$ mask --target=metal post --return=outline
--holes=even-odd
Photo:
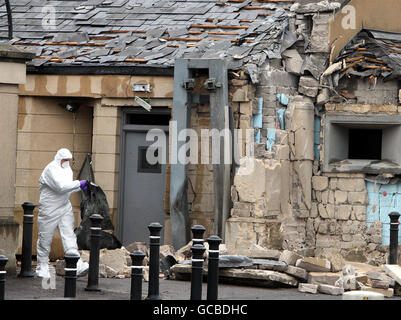
[[[77,268],[77,263],[80,258],[81,257],[77,254],[70,254],[65,256],[66,267],[65,268],[65,278],[64,297],[70,297],[75,298],[76,296],[76,290]]]
[[[94,214],[90,216],[91,226],[91,234],[90,255],[89,266],[88,279],[88,283],[85,289],[87,291],[102,291],[98,288],[99,270],[99,257],[101,230],[101,225],[103,218],[100,214]]]
[[[0,255],[0,300],[4,300],[5,298],[5,288],[6,276],[6,272],[5,268],[8,261],[8,258],[2,255]]]
[[[204,226],[200,225],[194,225],[191,229],[193,236],[193,240],[192,238],[193,244],[193,245],[198,244],[204,245],[202,244],[204,243],[203,236],[206,230]]]
[[[209,245],[208,268],[208,273],[207,280],[208,278],[207,289],[207,300],[218,300],[218,288],[219,266],[219,246],[222,241],[220,237],[214,235],[207,239]]]
[[[150,246],[149,269],[149,278],[148,295],[146,300],[161,300],[159,293],[159,266],[160,244],[160,239],[161,239],[160,235],[162,228],[162,224],[155,222],[157,223],[152,223],[147,227],[150,231]]]
[[[130,254],[132,262],[131,271],[131,289],[130,300],[142,300],[142,273],[143,265],[142,267],[144,257],[147,255],[138,249]]]
[[[31,202],[24,202],[22,205],[24,211],[23,224],[23,239],[22,246],[21,269],[18,277],[33,277],[34,275],[32,268],[32,238],[33,220],[34,216],[33,211],[35,207],[35,204]]]
[[[390,245],[389,247],[390,251],[389,264],[398,264],[398,237],[399,221],[400,214],[397,212],[392,212],[389,214],[390,220]]]
[[[206,249],[202,244],[196,244],[191,247],[192,253],[192,261],[191,284],[191,293],[190,300],[201,300],[202,296],[202,288],[203,266],[203,255]]]

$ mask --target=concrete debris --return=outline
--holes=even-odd
[[[175,251],[173,246],[169,245],[162,245],[160,248],[160,271],[164,274],[165,278],[169,278],[171,275],[169,271],[171,267],[172,266],[177,263],[177,259],[175,255]]]
[[[297,75],[301,75],[302,66],[303,64],[303,60],[301,56],[296,49],[292,49],[282,52],[282,56],[284,59],[285,66],[285,70],[290,73]]]
[[[281,254],[282,253],[278,250],[265,248],[261,246],[256,244],[252,244],[247,248],[242,248],[238,249],[236,248],[228,247],[229,254],[245,255],[251,258],[258,259],[263,259],[278,260]]]
[[[126,250],[130,251],[128,252],[133,252],[139,250],[146,254],[148,257],[149,253],[148,252],[148,248],[145,242],[134,242],[126,246]]]
[[[325,259],[318,258],[312,257],[304,257],[306,258],[298,259],[295,266],[298,267],[302,268],[310,272],[330,272],[331,270],[331,264],[329,260]]]
[[[386,280],[376,280],[372,279],[371,282],[371,287],[374,288],[388,289],[390,286],[392,282],[390,279],[390,281]]]
[[[259,286],[269,288],[281,288],[298,287],[299,292],[315,294],[320,293],[332,295],[340,295],[347,291],[354,290],[370,291],[380,293],[387,297],[392,297],[400,279],[400,267],[395,265],[385,265],[380,268],[363,263],[348,262],[338,258],[335,251],[328,250],[318,252],[319,257],[304,257],[298,253],[288,250],[275,250],[256,245],[250,247],[246,255],[235,254],[226,248],[225,244],[220,245],[219,282],[241,285]],[[171,245],[161,245],[160,250],[160,275],[168,279],[189,281],[191,277],[191,242],[177,251]],[[131,274],[129,250],[123,248],[112,250],[102,249],[100,253],[99,278],[129,278]],[[135,242],[131,244],[126,248],[148,252],[146,243]],[[56,274],[64,276],[65,260],[56,260]],[[340,260],[344,264],[340,272],[333,272],[332,264],[328,258],[333,261]],[[143,277],[144,281],[149,281],[148,256],[144,261]],[[89,251],[81,250],[80,254],[83,261],[89,262]],[[206,279],[208,268],[207,254],[205,254],[203,273]],[[208,249],[208,242],[203,243]],[[333,269],[338,269],[339,264]]]
[[[369,278],[365,275],[356,275],[356,280],[358,284],[361,284],[366,286],[366,284],[367,286],[369,282]]]
[[[288,264],[289,265],[295,266],[297,260],[303,258],[302,256],[294,252],[288,250],[284,250],[281,254],[279,258],[279,261],[282,261]]]
[[[293,276],[298,279],[303,281],[307,281],[309,277],[308,272],[304,269],[290,265],[284,272],[289,275]]]
[[[303,76],[300,78],[298,91],[303,94],[309,97],[313,98],[317,96],[319,88],[319,82],[314,78],[310,76]]]
[[[387,264],[383,266],[383,268],[387,275],[391,277],[393,279],[399,284],[401,284],[401,267],[397,265],[391,265]]]
[[[318,292],[330,295],[341,295],[344,293],[344,289],[340,287],[333,286],[331,285],[319,284],[318,287]]]
[[[385,289],[375,288],[363,286],[360,290],[365,291],[370,291],[383,294],[384,296],[390,298],[388,297],[393,297],[394,293],[394,289],[392,288]]]
[[[126,257],[130,254],[123,246],[121,249],[110,250],[104,249],[100,250],[99,259],[99,263],[106,265],[106,272],[109,277],[113,277],[118,274],[122,274],[125,266],[127,266],[127,261]]]
[[[308,283],[317,284],[328,284],[334,286],[336,282],[340,277],[341,273],[320,272],[310,272],[308,276]]]
[[[285,262],[272,260],[264,259],[252,259],[253,265],[256,265],[258,269],[267,270],[271,270],[275,271],[288,273],[287,270],[289,267]]]
[[[100,250],[99,255],[99,278],[113,278],[115,277],[120,278],[131,277],[131,263],[130,252],[124,246],[119,249],[112,250],[104,249]],[[57,260],[56,265],[56,271],[57,275],[64,276],[65,260]],[[89,263],[90,251],[84,250],[79,251],[82,261]],[[143,264],[146,265],[148,264],[148,258],[145,257]]]
[[[340,287],[341,287],[345,290],[356,290],[357,288],[357,282],[355,274],[355,270],[351,265],[347,265],[343,267],[341,277],[335,282],[335,286]]]
[[[342,270],[345,265],[345,260],[342,255],[341,255],[337,249],[325,248],[316,252],[316,257],[328,259],[331,263],[331,271],[334,272],[338,272]]]
[[[373,288],[375,283],[375,285],[379,285],[379,289],[383,283],[387,283],[389,284],[388,286],[394,287],[396,283],[394,279],[386,274],[385,272],[375,271],[371,271],[373,272],[369,272],[366,277],[368,278],[370,284],[371,282]]]
[[[192,245],[192,241],[191,240],[188,244],[181,248],[176,251],[176,255],[178,263],[191,258],[192,257],[192,253],[191,249],[190,249]]]
[[[318,285],[312,284],[303,283],[299,283],[298,290],[300,292],[316,294],[318,289]]]
[[[327,56],[328,55],[320,53],[316,53],[311,55],[307,55],[304,60],[303,63],[301,70],[301,74],[305,74],[309,71],[315,79],[319,81],[321,76],[325,72],[327,65],[328,61]]]
[[[120,272],[111,267],[107,265],[103,265],[105,266],[105,271],[107,279],[108,278],[113,278],[117,277],[117,276],[119,273]]]
[[[340,8],[341,7],[341,3],[324,0],[316,3],[308,3],[306,4],[296,3],[290,7],[290,11],[292,12],[301,13],[306,13],[327,12],[332,12]]]

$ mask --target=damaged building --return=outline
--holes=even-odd
[[[401,154],[397,147],[401,134],[401,114],[399,93],[401,30],[394,15],[401,7],[395,0],[384,9],[372,0],[358,1],[332,2],[256,0],[198,1],[163,1],[123,0],[53,1],[19,0],[12,3],[13,36],[9,40],[6,6],[0,5],[1,41],[29,53],[25,81],[18,82],[18,112],[15,116],[16,132],[8,134],[17,141],[9,152],[16,155],[16,168],[2,173],[2,178],[15,181],[12,197],[15,206],[3,216],[22,225],[22,202],[39,202],[38,180],[42,170],[60,147],[68,147],[74,155],[73,172],[76,177],[87,154],[91,154],[96,183],[102,187],[107,198],[116,235],[125,246],[135,241],[147,241],[147,225],[155,220],[163,224],[163,241],[178,249],[190,241],[190,226],[200,224],[206,227],[206,235],[219,234],[230,251],[240,254],[254,250],[274,249],[295,251],[305,256],[327,257],[338,254],[348,260],[380,264],[385,263],[388,255],[389,231],[388,213],[399,210]],[[203,129],[252,130],[252,140],[222,140],[221,150],[228,146],[234,156],[230,163],[187,163],[152,164],[146,161],[146,152],[153,141],[146,141],[146,134],[151,128],[165,132],[169,152],[185,145],[173,133],[189,127],[200,136]],[[350,14],[343,10],[344,5],[355,7],[355,27],[344,31],[343,20]],[[55,259],[64,255],[60,239],[56,236],[50,257]],[[80,221],[80,195],[76,194],[71,197],[77,225]],[[377,21],[371,12],[379,12],[384,19]],[[251,173],[246,169],[249,159],[253,165]]]

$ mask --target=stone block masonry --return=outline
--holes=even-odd
[[[289,22],[289,29],[299,40],[281,54],[282,59],[272,59],[259,66],[259,82],[254,93],[247,87],[251,82],[242,78],[235,81],[233,92],[238,113],[238,128],[253,128],[252,118],[257,112],[257,98],[263,98],[261,141],[255,147],[256,166],[253,173],[248,176],[235,175],[232,196],[233,204],[227,230],[236,231],[228,237],[243,248],[255,243],[271,248],[281,242],[281,249],[294,251],[311,249],[320,259],[328,255],[336,262],[331,266],[332,270],[341,270],[344,259],[377,265],[385,263],[387,258],[386,248],[382,246],[381,223],[367,220],[367,211],[369,200],[365,179],[367,175],[360,173],[326,173],[323,166],[326,157],[324,129],[326,114],[343,113],[355,116],[372,115],[399,115],[401,111],[399,104],[399,87],[395,80],[386,82],[379,79],[372,84],[372,79],[363,79],[342,77],[339,81],[337,72],[342,68],[341,63],[337,65],[330,62],[329,22],[338,7],[331,7],[331,3],[321,2],[307,7],[297,3],[292,7]],[[274,244],[257,230],[262,230],[261,224],[276,222],[278,227]],[[278,130],[272,148],[267,151],[265,146],[271,130]],[[293,254],[283,253],[281,260],[296,268]],[[321,287],[323,291],[338,294],[337,289]],[[284,129],[281,115],[284,109]],[[321,118],[320,126],[315,126]]]
[[[367,207],[369,205],[368,194],[363,174],[330,173],[312,177],[312,213],[308,225],[309,234],[315,237],[316,250],[321,250],[326,249],[335,250],[345,258],[352,259],[352,261],[368,262],[369,261],[374,264],[385,263],[386,255],[384,252],[380,254],[376,249],[381,243],[381,224],[373,223],[368,227],[366,219]]]

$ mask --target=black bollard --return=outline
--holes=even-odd
[[[160,238],[161,240],[160,234],[163,226],[159,223],[152,223],[147,227],[150,231],[150,246],[149,269],[149,276],[148,295],[146,300],[161,300],[159,293],[159,267],[160,245]]]
[[[200,225],[194,225],[191,229],[193,236],[192,243],[193,245],[198,244],[199,244],[203,245],[204,241],[203,236],[206,230],[204,226]]]
[[[215,235],[207,239],[209,246],[208,267],[207,296],[207,300],[218,300],[218,288],[219,266],[219,246],[222,241],[223,240],[219,237]]]
[[[131,272],[131,289],[130,300],[141,300],[142,298],[142,276],[143,265],[142,267],[144,257],[147,256],[142,251],[138,250],[133,252],[130,255],[132,261]]]
[[[398,264],[398,237],[399,221],[400,214],[397,212],[392,212],[389,214],[390,220],[390,243],[389,250],[390,248],[389,264]]]
[[[6,276],[6,272],[5,268],[8,261],[8,258],[2,255],[0,255],[0,300],[4,300],[5,298],[5,288]]]
[[[77,263],[80,258],[80,256],[76,254],[70,254],[65,256],[66,267],[65,268],[65,278],[64,297],[69,298],[75,298],[76,296],[76,290],[77,268]]]
[[[88,280],[87,287],[84,289],[87,291],[102,291],[98,288],[99,270],[99,257],[101,230],[101,225],[103,218],[101,215],[97,214],[90,215],[91,227],[90,259],[89,262]]]
[[[202,244],[196,244],[191,247],[192,253],[192,261],[191,284],[191,291],[190,300],[201,300],[202,296],[202,291],[203,269],[203,255],[206,249]]]
[[[21,265],[21,269],[18,277],[33,277],[34,275],[32,268],[32,240],[33,220],[34,216],[33,211],[35,207],[35,204],[31,202],[24,202],[22,205],[24,211],[23,224],[23,235],[22,250]]]

